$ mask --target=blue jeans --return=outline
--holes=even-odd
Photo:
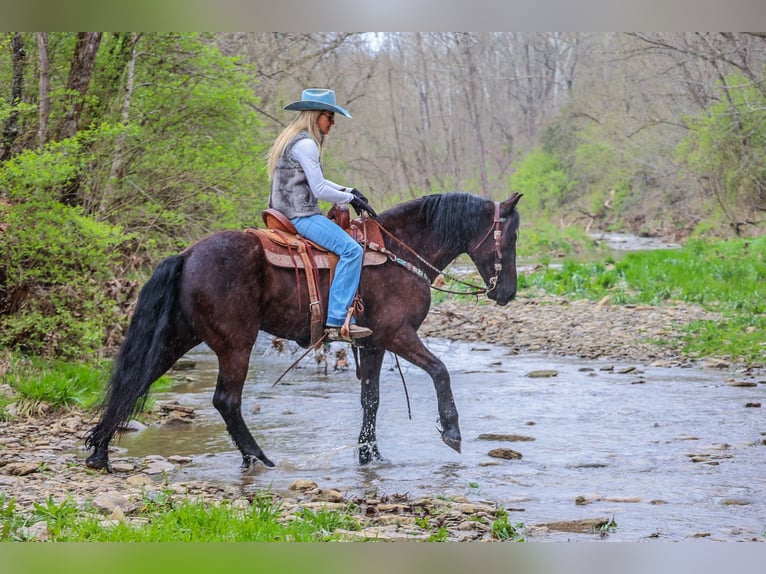
[[[321,214],[316,214],[310,216],[294,218],[290,220],[301,235],[334,253],[340,257],[336,267],[332,283],[330,287],[328,309],[326,322],[327,326],[340,326],[344,323],[348,309],[352,304],[359,284],[364,252],[362,246],[353,239],[337,224]]]

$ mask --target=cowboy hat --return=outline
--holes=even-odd
[[[285,110],[323,110],[337,112],[347,117],[352,118],[351,114],[342,107],[337,105],[334,90],[312,88],[303,90],[301,100],[291,103],[284,107]]]

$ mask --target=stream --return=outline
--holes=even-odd
[[[358,383],[351,368],[334,370],[337,353],[349,348],[338,342],[327,348],[321,363],[310,354],[275,387],[273,383],[301,353],[291,342],[280,353],[263,332],[253,351],[243,399],[243,415],[260,446],[276,465],[272,470],[259,465],[244,473],[239,470],[241,459],[211,401],[218,367],[214,354],[203,344],[184,357],[194,368],[173,373],[176,383],[170,391],[152,394],[159,403],[173,401],[194,408],[194,422],[157,425],[124,436],[119,443],[127,456],[186,455],[194,460],[176,471],[172,479],[218,481],[252,489],[287,490],[296,479],[311,479],[324,488],[338,488],[346,497],[406,494],[410,497],[463,496],[476,501],[492,501],[508,509],[510,521],[533,525],[601,517],[614,519],[609,541],[710,539],[733,541],[760,538],[766,528],[765,429],[761,407],[766,380],[733,387],[731,373],[697,368],[664,368],[534,354],[511,355],[502,347],[430,338],[426,343],[449,367],[463,435],[462,455],[453,451],[440,441],[434,388],[425,372],[400,359],[412,410],[410,421],[403,385],[392,355],[386,355],[381,378],[381,403],[378,420],[378,443],[385,461],[362,467],[356,462],[356,440],[361,419]],[[530,528],[530,540],[592,539],[594,535]],[[509,460],[488,455],[497,447],[519,452],[521,459]],[[506,435],[487,441],[486,434]]]

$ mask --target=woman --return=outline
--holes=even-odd
[[[350,112],[337,105],[334,90],[305,89],[300,100],[287,105],[284,109],[301,111],[298,117],[289,124],[276,139],[268,155],[268,172],[272,183],[269,206],[281,212],[293,223],[300,235],[337,254],[339,259],[330,288],[326,324],[326,332],[330,340],[353,340],[371,335],[371,330],[354,324],[352,315],[354,299],[359,283],[363,259],[363,248],[335,223],[322,214],[318,205],[318,199],[341,204],[350,203],[359,214],[364,210],[374,217],[378,216],[358,190],[339,185],[325,178],[322,171],[320,160],[323,142],[334,123],[336,112],[351,118]]]

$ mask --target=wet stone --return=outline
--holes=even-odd
[[[512,449],[506,448],[497,448],[489,451],[488,453],[489,457],[498,458],[509,460],[517,460],[522,458],[522,454],[519,452]]]
[[[294,491],[305,491],[312,490],[317,488],[317,484],[313,480],[305,479],[297,479],[289,486],[289,490]]]
[[[751,505],[752,501],[746,499],[734,498],[725,498],[720,501],[720,504],[724,506],[744,506]]]
[[[128,473],[134,471],[136,467],[132,463],[125,462],[115,461],[117,462],[112,462],[111,467],[113,472]]]
[[[587,518],[589,519],[568,520],[552,522],[536,525],[538,527],[543,527],[550,530],[577,533],[594,533],[610,524],[610,518]]]
[[[545,369],[541,370],[537,370],[531,371],[526,374],[526,377],[531,378],[549,378],[558,376],[558,371],[550,369]]]
[[[166,461],[152,461],[143,469],[143,473],[149,475],[153,475],[160,474],[168,472],[175,470],[175,466],[171,463]]]
[[[515,434],[486,433],[482,433],[477,437],[479,440],[494,441],[517,442],[534,441],[536,438],[528,436]]]
[[[727,379],[725,382],[727,386],[735,387],[748,388],[756,387],[757,383],[750,381],[746,381],[731,379]]]

